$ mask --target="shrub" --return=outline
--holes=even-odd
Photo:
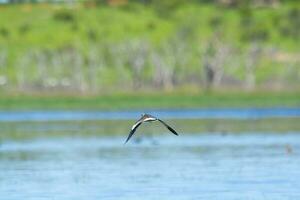
[[[69,10],[65,9],[61,9],[63,10],[60,10],[54,13],[54,16],[53,16],[55,20],[65,22],[73,22],[75,21],[75,17],[73,13]]]

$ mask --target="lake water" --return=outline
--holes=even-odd
[[[4,120],[0,113],[0,129],[1,133],[0,150],[0,199],[11,200],[27,199],[31,200],[70,200],[103,199],[112,200],[125,199],[168,200],[211,199],[230,200],[234,199],[265,200],[300,199],[300,129],[299,125],[300,119],[292,110],[293,116],[272,115],[263,112],[259,115],[252,110],[255,116],[245,117],[244,109],[239,111],[241,118],[224,115],[222,119],[218,117],[208,120],[203,117],[187,117],[183,120],[179,118],[178,110],[161,115],[181,133],[179,137],[174,136],[155,123],[148,124],[138,130],[137,134],[127,145],[123,144],[131,124],[135,120],[130,118],[124,119],[120,118],[112,120],[89,118],[80,120],[55,118],[55,112],[51,112],[52,120],[43,115],[44,120],[21,120],[23,112],[14,112],[15,120]],[[207,110],[205,111],[224,113],[220,110]],[[40,117],[44,113],[39,111]]]
[[[214,108],[202,109],[173,109],[147,110],[113,111],[79,111],[53,110],[17,111],[0,111],[0,121],[45,121],[68,120],[124,120],[135,119],[140,116],[141,113],[150,113],[154,115],[162,118],[181,119],[222,119],[226,118],[237,119],[256,119],[278,117],[280,118],[285,117],[300,117],[300,108],[296,107],[294,108],[279,107],[275,108],[220,108],[212,109]]]

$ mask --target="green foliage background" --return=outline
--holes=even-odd
[[[141,73],[136,74],[129,63],[125,62],[124,66],[120,68],[114,63],[117,58],[125,55],[127,43],[138,45],[143,44],[153,52],[162,53],[165,46],[169,45],[171,49],[176,49],[178,44],[184,45],[187,49],[179,56],[187,60],[184,66],[175,67],[176,76],[174,88],[195,87],[203,88],[203,50],[216,38],[223,44],[229,45],[233,50],[231,60],[242,63],[244,59],[243,55],[253,44],[257,44],[265,49],[273,49],[286,55],[292,54],[297,57],[300,47],[300,7],[298,1],[283,1],[277,6],[255,6],[246,1],[233,6],[222,5],[208,1],[157,1],[153,1],[132,1],[120,6],[111,6],[100,1],[77,3],[72,5],[64,4],[16,4],[0,5],[0,54],[6,55],[5,63],[0,65],[0,75],[5,76],[7,80],[7,86],[0,86],[1,90],[9,93],[16,90],[19,81],[18,77],[24,73],[19,69],[23,62],[22,56],[29,54],[33,55],[29,60],[37,54],[47,55],[60,54],[66,51],[74,52],[82,57],[83,67],[82,75],[88,71],[85,66],[88,61],[91,49],[96,49],[96,54],[102,57],[106,62],[98,81],[90,84],[101,85],[96,92],[108,90],[127,90],[123,86],[128,83],[130,90],[149,88],[155,75],[153,66],[147,62]],[[272,58],[264,57],[257,65],[254,73],[258,84],[263,83],[275,83],[278,79],[294,88],[298,88],[300,78],[299,60],[293,63],[276,63]],[[40,74],[35,63],[31,63],[26,69],[25,79],[38,90],[41,80]],[[233,79],[242,81],[245,77],[245,72],[240,63],[235,67],[229,65],[224,72]],[[59,66],[65,77],[75,72],[68,66]],[[112,53],[111,47],[120,48],[125,45],[125,50],[118,53]],[[142,80],[142,87],[134,87],[135,77]],[[150,87],[159,90],[163,88],[152,86]],[[47,70],[52,71],[51,66],[47,66]],[[21,87],[21,91],[25,91],[26,87]],[[133,56],[136,51],[132,51]],[[162,54],[167,58],[167,54]],[[52,76],[56,76],[54,71]]]

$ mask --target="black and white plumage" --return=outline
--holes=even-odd
[[[125,142],[125,145],[133,135],[137,129],[143,122],[147,122],[158,121],[162,123],[166,128],[174,134],[178,136],[178,133],[172,128],[170,126],[160,119],[148,114],[142,114],[141,118],[137,121],[136,122],[132,127],[130,132]]]

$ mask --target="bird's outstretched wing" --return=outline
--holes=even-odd
[[[169,130],[174,134],[178,136],[178,133],[176,131],[163,121],[159,119],[156,119],[159,121]]]
[[[144,122],[155,121],[159,121],[170,131],[174,134],[178,136],[178,133],[176,131],[163,121],[151,115],[147,114],[143,114],[141,118],[133,125],[129,134],[124,144],[126,144],[130,139],[133,135],[138,127]]]
[[[124,144],[126,144],[130,139],[132,137],[136,130],[143,122],[142,120],[138,120],[132,127],[132,128]]]

